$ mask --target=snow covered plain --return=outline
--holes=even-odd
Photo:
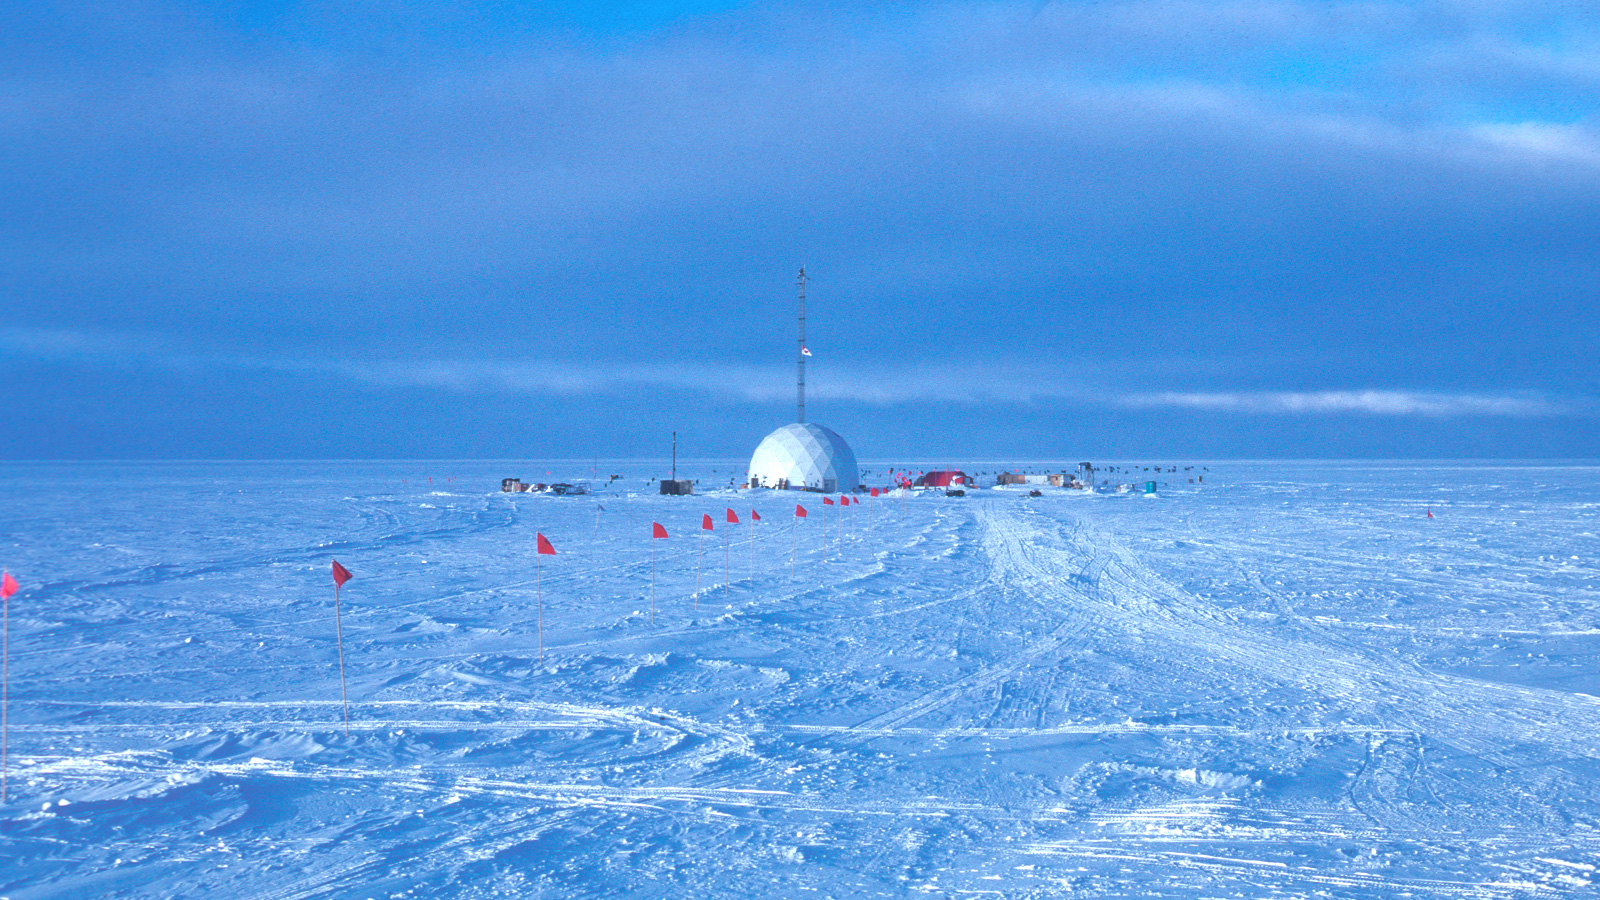
[[[1063,896],[1594,897],[1600,841],[1600,467],[1553,464],[1210,463],[1204,486],[1167,473],[1160,498],[1005,489],[870,502],[842,512],[812,496],[727,491],[670,499],[648,493],[659,465],[600,463],[629,477],[597,496],[504,495],[501,476],[547,481],[593,476],[588,463],[406,463],[0,465],[0,555],[25,588],[12,602],[11,795],[0,816],[0,896],[245,898]],[[335,557],[356,573],[342,596],[353,732],[342,730],[329,563]],[[542,569],[547,656],[538,658],[534,532],[556,542]],[[650,620],[650,521],[672,531],[657,547],[657,610]],[[797,498],[809,507],[790,576],[791,511]],[[724,460],[687,467],[712,485],[743,464]],[[701,514],[716,518],[694,599]],[[727,507],[763,513],[760,526],[722,524]]]

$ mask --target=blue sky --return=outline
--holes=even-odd
[[[697,456],[740,455],[793,415],[793,281],[800,265],[810,274],[811,419],[835,427],[867,458],[1348,457],[1594,457],[1600,432],[1600,118],[1600,15],[1579,2],[1028,3],[883,4],[143,3],[47,4],[0,11],[0,393],[6,403],[0,458],[630,457],[663,455],[672,429]]]

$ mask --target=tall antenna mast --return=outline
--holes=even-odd
[[[805,361],[806,351],[805,328],[805,296],[806,274],[801,267],[798,278],[799,336],[797,358],[797,422],[803,424],[805,420]]]

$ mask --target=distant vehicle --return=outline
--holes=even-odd
[[[950,497],[965,497],[965,491],[961,489],[950,489],[945,491],[945,496]]]
[[[1029,490],[1028,497],[1043,497],[1042,491],[1037,489]]]

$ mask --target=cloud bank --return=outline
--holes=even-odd
[[[1600,9],[1531,2],[1236,0],[1188,2],[841,4],[361,4],[226,5],[130,0],[0,10],[0,258],[7,326],[56,335],[54,355],[32,351],[0,376],[37,448],[137,443],[160,416],[183,409],[161,446],[229,434],[249,450],[275,439],[260,422],[309,444],[322,414],[271,409],[284,379],[312,377],[382,395],[399,408],[432,392],[549,398],[567,421],[585,421],[587,399],[660,389],[782,409],[789,402],[794,270],[812,275],[813,397],[868,406],[907,441],[942,436],[936,420],[890,418],[905,398],[931,395],[970,410],[973,444],[1005,438],[1010,422],[978,415],[986,404],[1028,404],[1058,432],[1087,428],[1070,406],[1084,400],[1154,420],[1175,409],[1214,424],[1207,447],[1266,450],[1241,419],[1463,421],[1451,452],[1515,452],[1536,425],[1553,453],[1592,452],[1592,433],[1543,424],[1584,413],[1600,382],[1591,336],[1599,332]],[[407,439],[393,407],[369,407],[365,434]],[[158,335],[86,353],[73,334]],[[199,400],[216,371],[233,372],[226,397]],[[127,379],[128,366],[162,369],[162,378]]]
[[[727,365],[712,363],[625,364],[525,359],[314,359],[186,352],[157,337],[0,328],[0,351],[15,358],[41,358],[61,362],[158,368],[193,373],[230,370],[338,380],[382,390],[426,389],[466,394],[496,393],[548,399],[663,392],[693,393],[757,404],[789,403],[795,398],[794,369],[787,365]],[[1517,395],[1396,390],[1255,391],[1237,392],[1131,391],[1105,369],[1006,365],[828,366],[820,371],[814,363],[808,378],[807,398],[888,407],[1072,404],[1085,408],[1167,409],[1253,415],[1365,415],[1407,417],[1557,417],[1590,415],[1595,403],[1587,399],[1558,400],[1525,392]]]
[[[1593,403],[1554,400],[1536,396],[1515,396],[1387,390],[1334,390],[1309,392],[1285,392],[1279,391],[1204,393],[1165,392],[1130,396],[1121,401],[1130,408],[1164,408],[1262,415],[1325,415],[1360,414],[1386,416],[1463,417],[1546,417],[1579,415]]]

